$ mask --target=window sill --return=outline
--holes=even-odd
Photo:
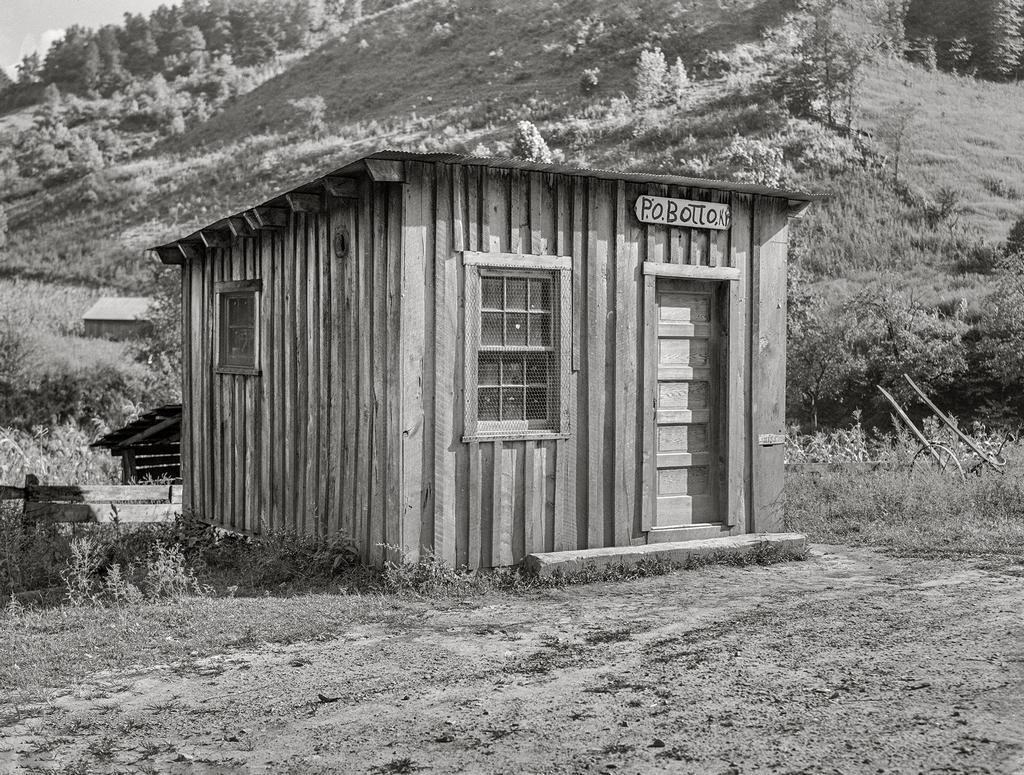
[[[229,366],[223,365],[216,367],[216,373],[223,374],[249,376],[260,376],[261,370],[257,368],[253,368],[237,366]]]
[[[461,439],[463,443],[475,442],[514,441],[527,441],[564,440],[570,438],[570,434],[566,432],[550,431],[512,431],[507,433],[499,433],[464,435]]]

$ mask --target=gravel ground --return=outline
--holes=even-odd
[[[176,664],[94,675],[87,683],[55,689],[51,701],[0,728],[0,772],[321,773],[749,773],[1024,773],[1024,567],[987,569],[980,563],[893,558],[868,550],[816,545],[808,561],[754,568],[711,567],[632,582],[591,584],[535,594],[418,601],[399,625],[356,625],[340,638],[225,654]]]

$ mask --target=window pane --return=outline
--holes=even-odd
[[[532,313],[530,317],[529,345],[534,346],[551,346],[551,315],[548,313]]]
[[[528,387],[526,390],[526,420],[543,420],[547,418],[548,400],[548,392],[546,387]]]
[[[526,383],[533,385],[545,385],[548,381],[548,355],[536,356],[527,356],[526,367]]]
[[[542,280],[530,280],[530,310],[551,310],[551,289],[552,285],[551,281],[546,279]]]
[[[480,420],[500,420],[499,405],[499,388],[480,388],[478,391],[478,412]]]
[[[523,391],[522,387],[513,387],[511,388],[502,388],[502,405],[501,420],[523,420]]]
[[[235,327],[228,330],[226,355],[229,363],[240,364],[247,364],[252,362],[254,357],[254,333],[252,328]]]
[[[485,346],[503,345],[502,326],[502,321],[503,317],[502,313],[486,313],[482,313],[481,343]]]
[[[252,327],[254,324],[254,299],[252,295],[245,296],[234,296],[228,298],[228,326],[245,326]]]
[[[523,363],[522,356],[516,355],[508,355],[503,358],[502,369],[502,379],[501,384],[506,385],[523,385]]]
[[[506,299],[505,308],[515,310],[527,310],[527,280],[520,278],[508,278],[506,281]]]
[[[480,353],[479,357],[478,374],[478,383],[481,385],[500,385],[500,362],[497,355]]]
[[[505,346],[522,346],[527,344],[527,330],[526,321],[527,315],[524,313],[508,313],[506,316],[506,331]]]
[[[502,309],[504,305],[502,296],[503,288],[503,280],[498,277],[485,277],[481,279],[482,307],[492,309]]]

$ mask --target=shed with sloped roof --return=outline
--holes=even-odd
[[[84,330],[85,336],[120,340],[144,335],[151,330],[152,326],[148,316],[152,302],[148,297],[100,297],[83,315]]]
[[[166,263],[181,264],[184,305],[182,455],[186,507],[227,528],[252,532],[272,529],[351,536],[367,561],[380,563],[395,546],[414,559],[426,548],[452,564],[480,567],[513,565],[531,552],[706,538],[780,529],[783,473],[786,265],[789,220],[816,198],[810,194],[739,183],[451,155],[384,151],[360,159],[154,249]]]

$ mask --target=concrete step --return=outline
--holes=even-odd
[[[642,561],[658,561],[676,563],[683,565],[700,560],[712,561],[723,558],[753,553],[768,547],[778,550],[796,553],[806,548],[806,536],[798,533],[763,533],[690,541],[658,543],[626,547],[614,547],[529,554],[523,561],[524,570],[543,576],[566,575],[589,568],[600,568],[615,565],[633,566]]]

